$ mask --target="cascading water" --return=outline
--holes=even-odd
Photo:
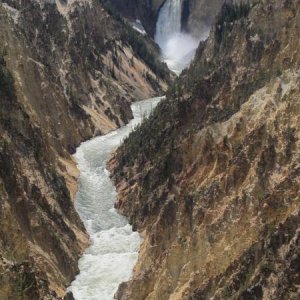
[[[181,24],[183,4],[183,0],[167,0],[163,5],[160,10],[158,20],[156,26],[156,30],[155,39],[156,43],[160,46],[162,53],[163,60],[168,64],[169,68],[178,74],[188,65],[194,56],[197,47],[201,39],[196,39],[191,35],[183,32]]]
[[[121,128],[106,135],[97,137],[80,145],[76,152],[75,157],[77,161],[80,172],[79,185],[79,190],[76,196],[75,207],[84,223],[91,239],[91,245],[85,252],[79,262],[79,266],[80,272],[72,283],[69,289],[73,293],[75,300],[112,300],[115,293],[120,283],[129,279],[138,256],[138,252],[141,240],[137,232],[132,232],[131,227],[126,219],[117,213],[114,208],[114,204],[116,200],[116,192],[106,167],[106,163],[114,149],[119,146],[123,139],[133,130],[136,125],[142,121],[143,117],[149,114],[161,98],[155,98],[133,103],[132,108],[134,118],[128,125]]]
[[[182,4],[183,0],[167,0],[163,6],[162,7],[159,14],[158,20],[156,26],[156,34],[155,38],[159,45],[163,44],[169,37],[173,35],[181,32],[181,24],[182,8]]]

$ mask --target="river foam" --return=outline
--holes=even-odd
[[[129,280],[135,263],[136,263],[141,240],[138,233],[133,231],[126,218],[118,214],[114,207],[114,203],[116,200],[116,191],[107,171],[106,166],[107,161],[112,153],[121,143],[126,136],[133,130],[135,126],[141,122],[143,117],[149,114],[153,108],[157,105],[161,98],[155,98],[133,103],[132,108],[134,118],[129,124],[106,135],[97,137],[89,141],[82,143],[77,149],[75,156],[80,172],[79,185],[79,189],[76,196],[75,207],[86,227],[91,239],[91,245],[85,252],[79,261],[79,266],[80,272],[72,283],[68,290],[72,292],[76,300],[112,300],[118,286],[121,282]]]

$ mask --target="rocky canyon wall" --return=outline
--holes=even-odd
[[[165,1],[163,0],[146,1],[142,0],[105,0],[105,2],[112,6],[116,11],[126,18],[131,20],[140,19],[147,32],[154,38],[155,32],[156,23],[158,16],[159,10]]]
[[[300,88],[300,48],[298,36],[300,31],[300,1],[272,0],[261,0],[254,5],[224,6],[207,41],[200,44],[194,61],[169,90],[166,100],[161,103],[148,120],[132,134],[118,150],[110,163],[119,196],[116,207],[128,217],[134,228],[142,233],[144,238],[133,279],[120,286],[117,295],[118,299],[182,299],[299,299],[300,221],[300,108],[299,104]]]
[[[88,244],[88,238],[84,228],[74,208],[74,198],[78,173],[75,163],[71,155],[79,143],[96,135],[103,134],[128,122],[132,115],[130,108],[130,102],[163,93],[170,79],[168,69],[158,60],[158,49],[150,39],[146,41],[120,20],[117,20],[102,7],[99,1],[86,0],[76,1],[27,1],[3,0],[0,4],[0,220],[0,299],[62,299],[66,289],[78,270],[77,263],[82,252]]]

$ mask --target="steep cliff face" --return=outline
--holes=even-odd
[[[196,37],[200,36],[207,33],[210,29],[211,26],[214,22],[217,15],[220,11],[222,4],[227,0],[213,0],[209,1],[205,0],[186,0],[187,4],[185,5],[186,9],[183,16],[183,26],[187,31],[192,33]]]
[[[190,68],[184,72],[169,91],[166,100],[161,103],[150,118],[130,136],[116,153],[110,164],[119,194],[116,206],[145,237],[133,279],[121,285],[117,294],[119,299],[298,299],[300,294],[299,286],[300,170],[300,108],[299,104],[300,88],[300,48],[298,36],[300,27],[300,1],[272,0],[263,0],[253,7],[248,5],[223,7],[216,24],[207,41],[201,44]]]
[[[159,62],[157,49],[153,42],[144,40],[119,19],[117,20],[104,10],[99,1],[30,1],[2,0],[0,6],[0,210],[0,299],[60,299],[78,270],[77,265],[78,258],[88,243],[88,237],[73,205],[78,170],[70,154],[80,142],[96,135],[105,133],[127,122],[131,117],[130,102],[162,93],[170,79],[167,68]]]

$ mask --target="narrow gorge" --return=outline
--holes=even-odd
[[[289,0],[110,0],[1,0],[0,5],[0,300],[253,300],[300,300],[300,136],[300,2]]]
[[[155,107],[160,99],[154,98],[134,103],[132,109],[134,118],[128,125],[103,136],[95,138],[82,144],[76,151],[75,157],[80,174],[79,181],[79,188],[75,201],[75,207],[85,226],[90,237],[91,245],[85,252],[79,262],[79,272],[69,289],[69,295],[79,300],[113,299],[119,284],[130,279],[133,268],[137,260],[141,240],[137,232],[133,233],[127,219],[118,214],[114,207],[116,200],[116,192],[106,167],[108,160],[116,148],[137,125],[144,120]],[[183,67],[182,57],[187,53],[190,57],[184,62],[187,66],[195,51],[197,42],[187,44],[177,57],[167,57],[176,46],[182,37],[186,43],[193,39],[187,34],[182,33],[181,27],[182,1],[167,1],[162,8],[158,19],[155,40],[162,49],[162,59],[166,61],[170,68],[174,67],[173,71],[180,73]],[[168,47],[164,48],[163,40],[167,41]]]

